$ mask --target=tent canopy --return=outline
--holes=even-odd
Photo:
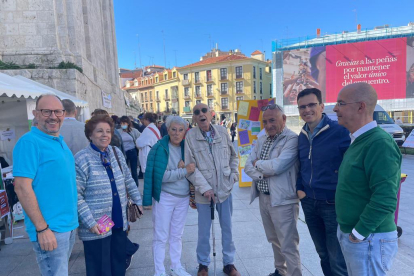
[[[43,94],[53,94],[57,96],[62,99],[68,99],[74,102],[77,107],[88,107],[88,103],[73,96],[42,84],[19,75],[13,77],[2,73],[0,73],[0,96],[14,97],[19,98],[30,98],[35,99]]]

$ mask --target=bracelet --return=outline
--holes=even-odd
[[[41,233],[47,230],[48,228],[49,230],[49,225],[46,225],[48,226],[44,229],[39,231],[37,230],[36,229],[37,234]]]

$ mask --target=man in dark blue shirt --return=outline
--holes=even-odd
[[[321,91],[315,88],[302,90],[298,95],[297,100],[300,117],[306,122],[300,134],[298,144],[300,165],[300,170],[297,180],[297,193],[301,203],[305,216],[305,220],[319,256],[321,260],[321,264],[324,275],[335,276],[343,276],[348,275],[344,258],[337,237],[337,225],[335,207],[335,193],[338,180],[338,171],[345,152],[350,144],[349,132],[335,121],[330,120],[323,112],[324,108],[322,101]]]

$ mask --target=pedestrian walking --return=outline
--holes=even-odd
[[[138,165],[138,150],[136,146],[136,142],[140,135],[139,131],[137,129],[133,128],[130,119],[126,116],[122,116],[120,119],[120,124],[122,131],[120,131],[125,152],[126,156],[126,162],[130,168],[131,174],[137,186],[139,185],[138,178],[138,171],[137,173]]]

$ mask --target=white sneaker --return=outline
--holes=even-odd
[[[187,273],[183,267],[182,267],[175,269],[171,269],[171,275],[174,276],[192,276],[188,273]]]

